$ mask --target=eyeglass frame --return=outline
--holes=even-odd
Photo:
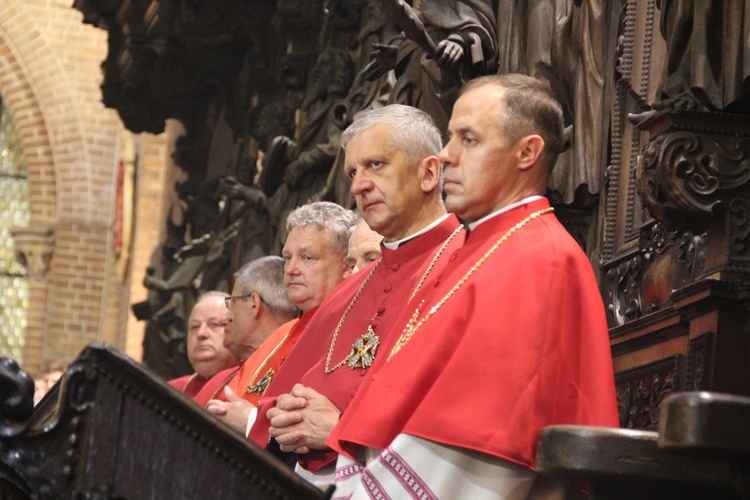
[[[262,296],[256,292],[249,292],[251,293],[241,295],[233,296],[228,296],[224,297],[225,305],[230,312],[233,308],[235,300],[241,300],[245,301],[251,297],[254,294],[258,295],[259,299],[263,304],[268,305],[268,303],[264,300]]]

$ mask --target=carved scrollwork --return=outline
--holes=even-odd
[[[668,117],[670,121],[665,128],[664,120],[667,115],[663,114],[656,118],[644,120],[637,125],[652,132],[651,140],[640,159],[637,169],[637,188],[645,204],[656,219],[683,229],[688,229],[700,232],[705,229],[718,204],[728,205],[736,198],[738,192],[746,193],[750,188],[750,139],[744,134],[733,132],[732,127],[721,128],[718,122],[715,130],[707,126],[702,128],[696,127],[694,121],[684,124],[680,120],[685,117],[677,115]],[[711,115],[705,119],[719,121],[722,118]],[[695,120],[697,116],[689,115],[689,119]]]
[[[661,254],[665,252],[670,245],[674,244],[678,236],[677,232],[672,230],[664,224],[660,223],[657,223],[652,225],[645,235],[647,237],[647,241],[643,251],[644,255],[644,258],[649,259],[655,254]]]
[[[642,315],[642,302],[639,285],[642,268],[642,258],[639,254],[633,257],[608,270],[607,276],[612,283],[610,290],[609,311],[613,319],[615,325],[620,325],[637,318]]]
[[[34,382],[28,374],[20,369],[17,363],[11,359],[2,357],[0,361],[0,437],[13,437],[24,431],[33,410]]]
[[[694,235],[690,232],[686,232],[682,236],[679,243],[679,250],[678,259],[681,265],[683,272],[683,280],[677,285],[683,286],[694,281],[695,278],[702,272],[705,267],[706,251],[706,234]]]
[[[750,202],[744,198],[734,198],[729,204],[729,211],[731,215],[731,250],[733,255],[737,257],[750,257]]]
[[[0,460],[0,498],[9,491],[19,494],[9,498],[38,498],[43,499],[64,498],[62,492],[70,488],[78,474],[85,442],[84,435],[85,415],[92,403],[98,375],[95,363],[82,357],[67,368],[64,375],[35,408],[33,403],[34,385],[30,377],[11,360],[0,358]]]

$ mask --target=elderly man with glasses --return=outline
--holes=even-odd
[[[330,202],[316,202],[301,207],[292,212],[287,219],[288,235],[283,250],[283,279],[287,297],[302,313],[298,319],[284,324],[271,334],[262,339],[252,335],[247,344],[257,349],[241,366],[238,373],[227,383],[224,392],[220,387],[214,390],[214,398],[207,402],[208,410],[239,430],[245,432],[249,414],[259,402],[281,365],[320,304],[350,272],[346,262],[348,239],[356,223],[356,214]],[[264,300],[269,301],[268,296],[254,292],[251,286],[243,287],[238,279],[231,296],[232,332],[254,322],[256,310],[264,308]],[[250,304],[241,311],[240,304]]]
[[[250,261],[234,274],[235,282],[231,295],[222,294],[225,329],[222,346],[244,363],[239,367],[233,367],[216,373],[193,397],[194,401],[203,406],[237,375],[238,371],[269,336],[283,325],[295,319],[297,315],[297,308],[286,296],[284,284],[284,260],[277,256],[269,256]]]

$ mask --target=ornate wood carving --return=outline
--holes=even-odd
[[[701,232],[708,228],[712,217],[717,213],[718,205],[723,205],[732,212],[736,206],[737,219],[744,228],[734,231],[733,243],[739,248],[745,248],[747,234],[746,203],[750,188],[750,120],[745,116],[713,113],[667,110],[652,114],[638,123],[638,128],[649,131],[650,141],[638,165],[637,172],[638,190],[648,208],[655,218],[683,229]]]
[[[91,345],[68,368],[60,381],[32,412],[33,382],[14,363],[2,360],[0,367],[0,498],[153,498],[165,495],[202,498],[233,496],[239,491],[252,498],[322,498],[322,492],[310,485],[235,431],[217,421],[178,392],[159,381],[123,354],[111,348]]]
[[[707,333],[690,340],[688,351],[686,384],[685,391],[699,391],[708,389],[708,385],[707,376],[711,368],[710,362],[711,362],[713,334]]]
[[[666,69],[655,63],[667,50],[657,20],[665,15],[663,3],[647,0],[630,0],[625,5],[618,53],[616,97],[613,112],[612,161],[607,170],[603,250],[601,262],[604,272],[603,289],[613,327],[671,305],[670,293],[718,270],[745,273],[748,269],[747,245],[750,228],[747,219],[750,175],[750,119],[744,115],[674,108],[687,100],[660,100]]]
[[[642,257],[639,255],[627,256],[616,265],[609,265],[606,276],[610,283],[608,299],[609,313],[615,325],[621,325],[642,315],[642,303],[639,286],[642,269]]]
[[[155,276],[170,286],[152,289],[152,312],[171,304],[187,309],[199,287],[222,286],[235,263],[247,257],[241,247],[276,250],[284,232],[276,230],[288,209],[320,196],[349,205],[348,184],[336,179],[342,163],[334,140],[354,112],[395,99],[395,89],[418,89],[425,80],[420,45],[397,34],[402,30],[379,11],[380,0],[195,0],[148,0],[141,2],[75,0],[86,21],[109,31],[109,53],[104,65],[103,97],[133,131],[160,131],[166,117],[178,118],[187,132],[177,143],[175,162],[189,174],[178,188],[186,219],[167,228],[171,245],[161,248]],[[718,3],[631,0],[551,3],[567,9],[556,33],[548,19],[535,18],[522,1],[475,2],[495,8],[498,30],[481,49],[497,44],[498,54],[485,54],[491,62],[497,56],[501,71],[523,71],[549,80],[565,102],[566,124],[575,124],[578,78],[599,78],[587,91],[605,94],[593,123],[607,122],[599,142],[573,129],[573,144],[597,144],[589,173],[598,177],[606,165],[600,199],[577,186],[551,194],[560,218],[600,268],[599,272],[618,370],[626,370],[674,354],[685,355],[692,320],[713,324],[700,328],[721,337],[722,321],[700,311],[688,319],[682,303],[703,303],[696,283],[708,278],[742,281],[750,277],[750,175],[748,115],[729,114],[748,112],[747,93],[707,101],[671,93],[677,70],[670,62],[687,63],[691,56],[719,52],[723,66],[733,64],[739,31],[707,31],[675,9],[727,17]],[[312,67],[332,47],[353,57],[354,83],[340,84],[330,113],[313,113],[308,105],[330,92]],[[305,190],[298,181],[308,173],[295,159],[320,150],[325,156],[313,188]],[[151,321],[150,338],[169,338],[179,347],[179,313],[168,328]],[[175,254],[194,261],[212,255],[212,267],[197,270],[171,258]],[[726,42],[721,49],[697,43],[713,35]],[[700,98],[705,74],[688,85]],[[586,54],[583,45],[596,39],[603,48]],[[397,95],[408,104],[418,104],[408,92]],[[729,108],[720,109],[726,99],[735,99]],[[742,322],[735,312],[731,328]],[[737,75],[738,68],[727,68],[727,75]],[[177,293],[169,284],[184,283]],[[311,129],[327,131],[312,138]]]
[[[659,409],[664,398],[675,391],[683,390],[685,356],[678,355],[639,367],[635,369],[619,373],[616,377],[616,388],[620,421],[620,426],[624,428],[653,429],[658,425]]]
[[[8,358],[0,358],[0,394],[3,398],[0,402],[0,437],[6,438],[16,436],[26,428],[26,423],[30,416],[33,408],[34,383],[27,373],[21,370],[16,362]]]

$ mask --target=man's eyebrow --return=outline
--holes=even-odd
[[[473,129],[469,126],[465,126],[457,128],[454,130],[447,130],[446,133],[446,138],[451,138],[452,136],[457,134],[462,135],[467,133],[472,132]]]

